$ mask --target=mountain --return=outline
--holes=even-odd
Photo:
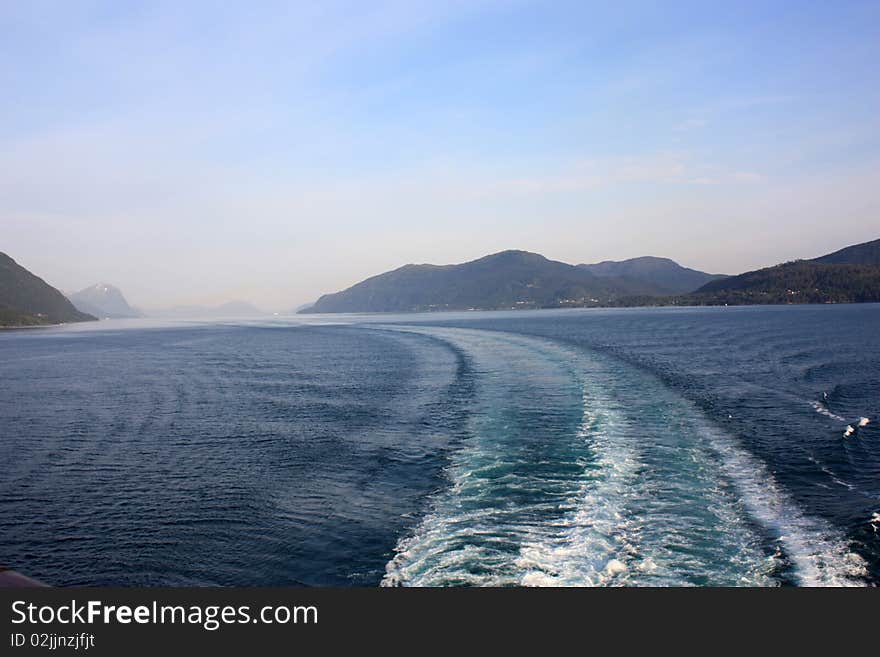
[[[843,303],[880,302],[880,239],[846,248],[811,260],[799,260],[757,270],[708,283],[689,298],[690,302],[702,304],[764,304],[787,303]]]
[[[324,295],[312,306],[297,311],[301,313],[411,312],[415,311],[555,308],[559,307],[821,303],[880,302],[880,239],[863,244],[855,245],[812,260],[800,260],[734,276],[710,274],[683,267],[666,258],[646,257],[573,266],[524,251],[505,251],[462,264],[448,265],[411,264],[367,279],[340,292]]]
[[[41,325],[96,320],[94,316],[80,311],[60,292],[18,264],[6,254],[0,252],[0,326],[20,326]]]
[[[830,254],[813,259],[812,262],[828,264],[874,265],[880,265],[880,239],[851,246],[841,249]]]
[[[714,280],[725,278],[725,275],[707,273],[681,266],[671,259],[651,256],[644,256],[621,261],[605,261],[593,264],[582,264],[578,266],[600,277],[623,277],[630,280],[640,282],[655,289],[657,294],[672,295],[689,293]]]
[[[79,311],[85,312],[100,318],[123,318],[138,317],[142,315],[130,306],[119,289],[106,283],[100,283],[69,295],[69,298]]]
[[[338,293],[323,295],[314,305],[298,312],[315,313],[360,312],[397,312],[480,309],[510,309],[602,305],[622,296],[654,294],[657,290],[649,284],[620,277],[599,277],[587,269],[551,260],[532,252],[509,250],[461,264],[451,265],[410,264],[368,279]]]

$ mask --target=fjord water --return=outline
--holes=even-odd
[[[295,318],[257,322],[148,324],[127,321],[0,333],[0,444],[4,466],[0,480],[0,562],[55,585],[862,585],[880,582],[880,305],[675,309],[643,309]]]

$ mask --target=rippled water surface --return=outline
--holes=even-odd
[[[880,583],[880,305],[746,308],[646,309],[294,318],[261,322],[153,324],[125,321],[0,333],[0,562],[56,585],[859,585]]]

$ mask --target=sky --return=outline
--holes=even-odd
[[[0,1],[0,250],[65,292],[104,282],[119,286],[132,304],[147,308],[246,299],[267,310],[284,311],[408,262],[455,263],[515,247],[574,264],[657,254],[712,273],[736,273],[880,238],[880,2],[477,2],[210,2]]]

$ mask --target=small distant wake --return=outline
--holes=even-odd
[[[816,401],[809,402],[816,412],[820,414],[840,422],[847,422],[847,419],[830,411],[826,403],[816,400]]]
[[[844,417],[832,412],[824,401],[815,400],[809,403],[816,412],[846,425],[843,432],[843,438],[847,439],[858,433],[859,429],[863,428],[870,423],[870,419],[861,415],[857,421],[851,421]],[[827,397],[827,393],[823,393],[823,399]]]

